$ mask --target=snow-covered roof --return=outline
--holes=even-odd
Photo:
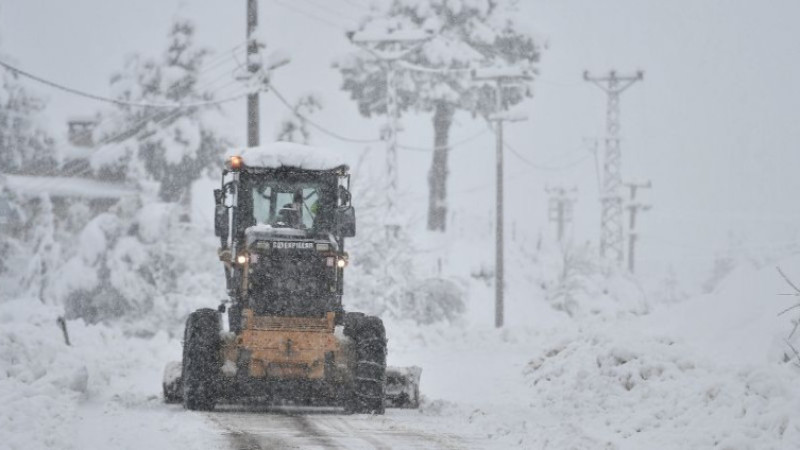
[[[508,67],[487,67],[473,70],[473,77],[479,80],[487,80],[499,78],[512,78],[533,79],[534,71],[529,68],[523,67],[510,66]]]
[[[376,30],[364,31],[360,31],[353,34],[351,39],[355,43],[388,42],[415,42],[430,38],[433,34],[433,30],[424,30],[410,29],[408,30],[386,30],[380,31]]]
[[[99,122],[98,117],[91,115],[72,115],[67,118],[68,122],[91,123],[95,123]]]
[[[58,146],[62,160],[67,161],[81,159],[89,159],[96,150],[95,148],[89,147],[82,147],[74,145],[70,143],[63,143]]]
[[[529,116],[527,112],[521,109],[516,109],[518,110],[507,111],[496,113],[491,114],[489,117],[490,120],[495,121],[499,120],[506,121],[515,122],[528,120]]]
[[[332,149],[310,146],[289,142],[276,142],[257,147],[243,148],[235,148],[228,151],[226,157],[237,155],[241,157],[245,166],[261,168],[272,168],[289,167],[307,170],[332,170],[347,165],[343,156]]]
[[[94,199],[115,199],[137,193],[135,189],[124,185],[80,178],[15,175],[5,175],[5,184],[7,188],[20,194],[31,195],[48,194],[53,197],[76,197]]]

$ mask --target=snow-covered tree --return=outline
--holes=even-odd
[[[22,285],[25,290],[45,303],[50,300],[48,293],[55,270],[62,265],[62,256],[60,240],[57,235],[57,222],[54,214],[52,201],[47,194],[42,194],[35,203],[35,209],[31,217],[30,226],[31,233],[27,240],[30,250],[25,261],[26,267],[22,281]]]
[[[163,303],[163,296],[174,290],[176,278],[185,270],[185,255],[172,251],[171,243],[186,235],[184,230],[178,231],[177,205],[150,201],[145,202],[139,196],[124,199],[110,211],[99,215],[91,220],[78,236],[75,255],[65,264],[59,275],[57,290],[65,306],[67,317],[80,318],[92,323],[123,318],[139,317],[152,311],[157,300]]]
[[[219,162],[226,146],[225,141],[211,127],[211,114],[217,113],[218,109],[206,106],[169,109],[154,107],[122,106],[98,130],[103,147],[93,156],[93,164],[102,178],[138,180],[146,176],[160,183],[159,197],[164,201],[173,202],[182,199],[188,203],[191,183],[198,178],[203,170]],[[123,70],[111,77],[111,84],[118,99],[130,102],[156,104],[187,104],[213,100],[214,93],[201,89],[198,85],[201,67],[210,50],[197,47],[194,42],[195,28],[189,21],[176,20],[169,31],[167,48],[160,59],[148,58],[136,55],[128,59]]]
[[[397,64],[399,110],[433,113],[434,147],[432,164],[428,175],[429,189],[428,230],[442,231],[446,229],[447,206],[446,192],[448,172],[449,133],[457,110],[464,110],[476,115],[487,115],[495,109],[495,89],[491,86],[474,84],[468,69],[480,67],[531,67],[539,60],[539,49],[532,35],[520,21],[520,15],[515,2],[508,0],[392,0],[383,8],[374,10],[362,21],[361,32],[376,36],[386,36],[411,30],[431,30],[435,36],[403,59],[410,64],[441,70],[434,73],[409,69],[406,65]],[[386,65],[367,52],[356,52],[335,63],[343,77],[343,87],[357,103],[361,115],[368,116],[387,113]],[[515,104],[533,93],[525,86],[508,87],[502,95],[505,105]],[[390,50],[390,44],[379,44],[376,50]]]
[[[702,286],[702,293],[712,293],[720,283],[736,268],[737,262],[735,258],[730,254],[716,254],[710,273]]]
[[[672,265],[670,265],[667,269],[665,276],[661,283],[658,293],[661,301],[667,303],[674,303],[682,301],[688,298],[688,295],[681,285],[679,280]]]
[[[386,229],[385,222],[384,195],[373,188],[378,182],[377,178],[357,179],[354,185],[353,199],[358,215],[358,234],[347,247],[353,256],[346,280],[345,309],[399,319],[410,320],[420,324],[427,324],[444,321],[454,321],[466,311],[464,290],[448,279],[426,277],[419,269],[422,265],[408,230],[412,228],[413,219],[402,217],[394,217],[402,225],[396,229]]]
[[[559,273],[553,282],[547,285],[546,298],[555,309],[566,312],[570,316],[576,315],[580,307],[580,300],[587,295],[591,278],[601,271],[595,262],[595,257],[589,245],[576,245],[570,243],[560,246]]]
[[[302,96],[298,99],[293,107],[294,114],[286,118],[281,123],[276,138],[279,141],[295,142],[309,145],[311,140],[311,133],[308,126],[308,122],[303,118],[318,111],[322,108],[322,102],[319,96],[315,94],[307,94]]]
[[[22,228],[22,224],[25,219],[25,213],[21,206],[15,193],[4,186],[2,174],[0,176],[0,276],[5,277],[11,275],[20,271],[19,262],[23,260],[22,256],[24,249],[20,234]],[[0,281],[0,285],[5,283]],[[8,282],[9,286],[13,282]]]
[[[56,166],[56,157],[52,139],[39,124],[40,115],[45,106],[43,101],[27,91],[12,72],[2,69],[0,73],[0,171],[8,173],[24,173],[39,174],[51,172]]]
[[[413,249],[410,244],[411,240],[405,233],[405,227],[400,227],[397,235],[388,232],[385,226],[383,205],[385,200],[383,196],[372,187],[379,181],[374,176],[369,178],[357,178],[353,186],[353,202],[358,214],[358,234],[349,244],[349,251],[353,256],[347,275],[345,308],[377,315],[396,315],[407,289],[419,279],[413,261]],[[356,171],[360,173],[368,171]]]

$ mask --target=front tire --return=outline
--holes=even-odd
[[[354,359],[351,370],[352,380],[350,391],[345,407],[348,412],[364,414],[384,414],[385,408],[386,356],[387,352],[384,326],[380,318],[374,317],[366,317],[362,315],[354,315],[346,318],[345,325],[345,334],[352,340]]]
[[[184,345],[182,379],[183,383],[183,401],[185,409],[194,410],[209,411],[213,410],[216,402],[218,382],[221,365],[220,351],[221,347],[219,312],[212,309],[200,309],[190,314],[187,320],[184,338]]]

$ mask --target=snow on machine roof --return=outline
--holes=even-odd
[[[276,142],[256,147],[230,149],[226,155],[226,159],[238,155],[245,167],[276,169],[282,167],[289,167],[306,170],[313,170],[322,171],[343,168],[347,169],[347,165],[342,155],[332,149],[305,145],[289,142]]]

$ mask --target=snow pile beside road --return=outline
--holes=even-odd
[[[608,330],[581,334],[575,339],[551,346],[528,364],[526,374],[533,392],[530,406],[560,419],[550,443],[559,448],[575,439],[577,432],[584,442],[593,442],[596,449],[605,445],[621,448],[798,448],[800,444],[800,421],[796,414],[800,393],[796,385],[797,373],[789,366],[783,365],[730,369],[695,354],[689,347],[677,344],[668,338]]]
[[[792,290],[773,268],[741,268],[731,274],[713,294],[692,298],[680,303],[658,304],[642,314],[612,307],[595,314],[590,312],[597,299],[580,291],[578,315],[552,309],[544,299],[515,295],[507,296],[507,326],[501,330],[491,328],[491,302],[470,301],[467,321],[423,325],[387,320],[390,363],[400,365],[422,366],[421,390],[424,400],[420,412],[426,419],[453,430],[487,440],[491,447],[596,449],[773,448],[800,448],[800,421],[796,413],[800,404],[799,370],[784,358],[793,354],[784,340],[792,330],[793,311],[778,317],[778,312],[792,305],[795,298],[775,295]],[[609,282],[608,298],[632,296],[619,305],[634,305],[642,297],[633,280],[619,286]],[[800,281],[800,258],[792,258],[779,264],[788,275]],[[491,292],[481,292],[478,297],[491,298]]]
[[[671,305],[663,305],[647,316],[629,318],[611,323],[587,324],[584,330],[574,335],[566,334],[549,344],[528,364],[525,373],[532,391],[531,407],[560,418],[557,436],[582,436],[583,442],[627,448],[800,448],[800,421],[796,414],[800,401],[797,367],[785,361],[794,355],[785,341],[792,329],[791,317],[778,316],[778,312],[791,305],[794,299],[775,295],[791,290],[774,268],[742,267],[730,274],[714,293]],[[800,274],[800,256],[781,262],[786,274]],[[550,440],[562,447],[573,442]]]
[[[12,449],[60,447],[67,436],[58,432],[65,431],[65,425],[74,417],[79,397],[86,395],[88,384],[88,369],[75,352],[66,347],[61,332],[57,327],[55,310],[44,306],[35,299],[26,299],[0,305],[0,395],[0,427],[2,431],[3,443]]]
[[[778,294],[794,292],[772,265],[761,269],[750,266],[738,268],[721,281],[714,292],[679,304],[657,310],[642,323],[649,329],[661,333],[668,333],[679,341],[696,348],[708,357],[718,361],[736,364],[758,364],[779,362],[788,356],[793,356],[793,352],[786,343],[792,331],[792,321],[800,318],[797,310],[788,311],[784,316],[778,313],[797,303],[797,297]],[[800,256],[783,260],[779,264],[786,275],[800,283]],[[792,337],[792,343],[797,349],[800,344],[800,333],[796,332]]]
[[[180,342],[161,332],[149,340],[126,336],[122,331],[102,325],[87,326],[81,321],[67,322],[72,346],[65,345],[62,332],[55,322],[61,309],[43,305],[37,299],[20,299],[0,304],[0,416],[0,441],[10,449],[65,448],[81,448],[86,441],[106,445],[114,442],[115,436],[131,425],[124,418],[109,420],[108,415],[130,414],[130,410],[154,408],[161,410],[160,381],[165,361],[180,358]],[[163,412],[155,411],[141,417],[137,426],[149,429],[148,433],[160,434],[151,428],[164,421]],[[117,446],[129,446],[139,441],[133,439],[129,442],[117,442]],[[150,435],[147,442],[163,442]],[[182,422],[184,426],[194,423],[190,420]]]

